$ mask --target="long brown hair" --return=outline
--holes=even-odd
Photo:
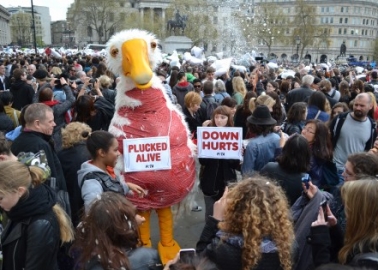
[[[333,156],[333,150],[331,140],[331,135],[329,130],[326,124],[323,122],[317,119],[307,120],[306,125],[307,125],[311,123],[315,125],[316,129],[314,136],[314,141],[311,148],[312,152],[313,155],[317,158],[321,160],[332,160]]]
[[[81,224],[77,227],[76,236],[74,247],[80,251],[79,264],[84,265],[94,257],[97,256],[97,259],[104,269],[120,269],[123,267],[130,270],[130,264],[125,250],[135,249],[141,245],[138,232],[138,225],[135,218],[136,214],[136,208],[122,195],[111,192],[104,192],[98,200],[94,201],[87,215],[82,218]]]
[[[234,126],[233,119],[231,113],[232,113],[230,108],[225,105],[220,105],[222,106],[218,106],[214,111],[212,116],[210,125],[208,126],[216,127],[215,120],[215,116],[216,114],[220,114],[228,117],[227,125],[225,126],[229,127],[233,127]]]

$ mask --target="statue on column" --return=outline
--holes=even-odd
[[[188,18],[187,15],[181,16],[178,10],[176,10],[175,17],[173,20],[169,20],[167,23],[167,30],[170,31],[176,32],[176,29],[181,29],[183,34],[186,27],[186,23]]]
[[[345,58],[346,54],[346,48],[345,41],[341,44],[340,51],[340,56],[344,56]]]

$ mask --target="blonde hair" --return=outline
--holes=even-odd
[[[238,76],[239,77],[234,77],[232,80],[232,84],[234,92],[237,92],[241,94],[243,98],[244,98],[247,92],[246,87],[244,81],[242,77]]]
[[[0,193],[8,194],[16,191],[20,187],[24,187],[27,191],[31,186],[32,188],[41,184],[46,180],[43,176],[43,170],[35,166],[29,166],[29,167],[22,163],[17,161],[5,161],[0,163]],[[72,225],[70,219],[64,210],[56,203],[52,208],[59,224],[60,232],[60,238],[63,243],[70,242],[74,239],[74,235]]]
[[[103,76],[100,76],[98,80],[99,80],[100,86],[102,88],[109,88],[112,84],[112,80],[109,76],[105,75],[101,75]]]
[[[341,189],[341,193],[345,208],[346,219],[347,219],[344,245],[339,252],[338,257],[341,264],[346,264],[348,256],[355,252],[360,253],[366,252],[365,248],[368,247],[370,251],[368,252],[376,252],[378,240],[378,204],[371,202],[376,202],[378,198],[378,180],[374,178],[370,180],[359,180],[346,182]]]
[[[51,74],[56,75],[54,76],[61,75],[62,74],[62,70],[58,67],[53,67],[50,72]]]
[[[62,136],[62,148],[65,149],[73,147],[77,143],[85,141],[85,139],[83,136],[83,132],[91,133],[92,129],[86,124],[81,122],[71,122],[71,123],[61,130]]]
[[[251,98],[249,102],[249,108],[252,113],[258,105],[264,105],[268,107],[271,110],[276,103],[276,102],[271,96],[267,95],[261,95],[257,98]]]
[[[292,256],[291,256],[294,237],[293,225],[290,219],[290,212],[286,196],[281,188],[268,178],[258,175],[255,176],[245,179],[231,187],[227,197],[228,203],[225,210],[224,221],[219,223],[219,228],[228,234],[235,235],[242,235],[244,242],[242,249],[242,270],[248,270],[253,268],[258,264],[261,257],[261,244],[264,237],[269,237],[276,245],[281,266],[285,270],[292,270]]]

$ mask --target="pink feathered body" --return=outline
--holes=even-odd
[[[129,173],[121,172],[126,182],[130,182],[138,185],[145,189],[148,193],[145,197],[141,198],[135,195],[128,197],[137,207],[140,210],[146,210],[164,208],[178,203],[183,200],[192,188],[195,180],[195,162],[190,148],[188,145],[188,134],[187,129],[182,120],[182,116],[175,110],[169,109],[166,104],[166,100],[161,90],[152,88],[143,91],[135,88],[124,93],[131,98],[141,101],[142,105],[135,108],[125,107],[121,107],[117,110],[118,116],[126,118],[130,121],[130,125],[117,126],[116,124],[112,124],[112,129],[122,129],[127,138],[139,138],[165,136],[170,136],[171,161],[172,169],[168,170],[137,172],[133,172]],[[121,155],[127,155],[123,150],[123,140],[126,137],[117,137],[119,144]]]

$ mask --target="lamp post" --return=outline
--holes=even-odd
[[[299,51],[299,48],[301,41],[300,37],[297,35],[295,39],[295,42],[297,46],[297,52],[296,53],[299,61],[299,53],[298,55]]]
[[[34,46],[35,54],[38,55],[36,39],[36,35],[35,22],[34,9],[33,0],[31,0],[31,4],[32,18],[32,23],[33,35],[33,39],[34,43],[33,41]]]

